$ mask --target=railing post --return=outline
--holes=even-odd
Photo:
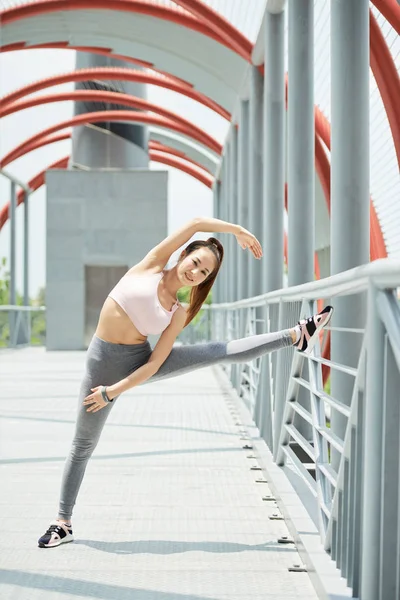
[[[383,425],[382,410],[382,400],[384,392],[383,362],[384,348],[384,327],[379,315],[377,304],[377,291],[371,282],[368,294],[367,329],[367,361],[365,407],[364,421],[365,425],[363,463],[363,472],[364,476],[363,487],[362,528],[361,573],[361,592],[360,597],[364,600],[379,600],[381,547],[380,540],[381,518],[381,480],[382,458],[382,429]]]
[[[11,181],[10,188],[11,193],[10,196],[10,278],[9,301],[11,306],[16,306],[16,212],[17,204],[16,185],[14,181]],[[16,341],[16,333],[15,329],[16,319],[16,314],[12,309],[9,313],[10,342],[10,346],[14,346]]]

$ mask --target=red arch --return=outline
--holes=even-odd
[[[157,85],[187,96],[201,103],[217,113],[226,119],[230,121],[231,114],[217,103],[203,94],[193,89],[191,85],[178,80],[163,76],[157,75],[157,72],[151,73],[124,68],[110,67],[97,67],[99,68],[81,69],[77,71],[54,76],[30,84],[3,97],[0,104],[3,108],[12,103],[28,95],[39,91],[46,88],[74,81],[84,81],[95,78],[99,79],[133,81],[145,84]]]
[[[159,5],[143,0],[40,0],[29,4],[23,5],[1,11],[0,15],[3,25],[28,17],[69,10],[112,10],[142,14],[169,21],[198,32],[224,45],[250,63],[252,44],[238,32],[233,38],[225,28],[221,28],[218,23],[201,21],[186,12],[182,12],[175,8]]]
[[[251,63],[251,57],[253,46],[251,42],[237,29],[226,19],[220,13],[198,0],[172,0],[177,4],[181,6],[193,14],[203,22],[206,22],[214,32],[231,45],[231,48]]]
[[[396,151],[397,159],[400,167],[400,78],[389,49],[383,36],[380,28],[370,9],[370,61],[372,70],[377,83],[388,118]]]
[[[165,18],[169,20],[196,30],[224,44],[229,46],[226,41],[227,31],[223,32],[219,24],[213,24],[210,31],[209,25],[199,24],[199,22],[177,12],[169,8],[162,7],[151,5],[147,2],[136,0],[108,0],[106,8],[110,9],[110,3],[113,9],[126,10],[146,14],[150,14],[158,18]],[[88,4],[89,0],[55,0],[43,0],[32,5],[27,5],[7,10],[2,13],[4,23],[10,22],[33,14],[40,14],[44,12],[52,12],[57,10],[56,6],[59,8],[71,9],[76,8],[94,8],[93,3]],[[391,18],[396,18],[398,11],[393,0],[376,0],[375,3],[385,14]],[[191,6],[191,10],[197,12],[201,9],[197,0],[184,0],[182,5]],[[26,46],[23,42],[12,45],[8,45],[8,49],[16,49]],[[96,8],[103,7],[107,0],[96,0]],[[318,122],[316,118],[316,129],[327,144],[327,140],[324,137],[324,131],[319,131]],[[239,52],[246,60],[251,60],[245,50],[244,54]],[[220,27],[219,34],[223,36],[219,38],[213,32]],[[236,50],[231,44],[231,49]],[[396,25],[392,23],[395,29]]]
[[[179,123],[161,116],[144,113],[139,113],[131,111],[101,111],[79,115],[71,119],[57,124],[33,136],[15,148],[4,157],[0,163],[4,167],[8,164],[22,155],[25,149],[41,139],[68,127],[78,125],[83,125],[88,123],[105,122],[119,122],[123,121],[134,122],[158,125],[163,128],[171,129],[180,133],[191,137],[201,143],[206,145],[219,155],[222,151],[222,146],[211,137],[209,143],[205,144],[204,136],[199,137],[190,132]]]
[[[159,147],[150,150],[149,157],[151,161],[167,165],[178,169],[188,174],[210,188],[212,187],[214,181],[213,177],[196,163],[186,156],[178,157],[169,153],[170,148],[161,144],[156,143]],[[39,189],[45,182],[45,175],[48,170],[59,168],[67,168],[70,157],[68,156],[57,161],[42,171],[28,182],[28,187],[33,191]],[[0,231],[9,218],[9,212],[10,204],[9,202],[0,209]],[[25,194],[24,190],[19,190],[17,197],[17,207],[24,202]]]
[[[395,0],[371,0],[376,7],[385,18],[400,35],[400,7]]]
[[[193,137],[197,134],[197,139],[202,139],[204,144],[210,147],[217,147],[218,142],[204,131],[189,121],[170,111],[141,98],[117,92],[110,92],[98,90],[75,90],[73,91],[57,93],[48,95],[31,97],[24,101],[11,103],[0,109],[0,118],[25,109],[48,103],[72,100],[79,101],[108,102],[142,110],[147,110],[160,115],[179,124],[186,129],[189,134]]]

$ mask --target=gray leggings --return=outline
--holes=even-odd
[[[116,401],[94,413],[87,413],[83,401],[94,387],[101,385],[109,386],[126,377],[148,361],[152,351],[148,342],[132,345],[113,344],[94,336],[87,351],[86,372],[80,390],[76,428],[71,450],[66,462],[63,475],[60,499],[59,518],[70,519],[88,461],[96,446],[107,418]],[[270,352],[289,346],[293,343],[289,330],[279,332],[257,335],[225,343],[216,342],[174,347],[166,360],[155,375],[150,378],[146,383],[165,379],[218,363],[246,362]]]

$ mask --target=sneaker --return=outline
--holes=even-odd
[[[332,306],[326,306],[321,312],[306,319],[298,321],[298,325],[300,332],[300,338],[294,345],[298,351],[309,354],[313,348],[318,339],[319,333],[323,327],[325,327],[329,322],[334,310]]]
[[[74,541],[72,529],[62,522],[60,521],[53,521],[50,525],[46,532],[38,541],[38,547],[43,548],[54,547],[64,543],[70,542]]]

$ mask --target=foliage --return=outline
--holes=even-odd
[[[25,316],[30,319],[31,331],[30,345],[43,345],[45,340],[46,326],[45,314],[41,311],[34,311]],[[0,259],[0,306],[10,304],[10,274],[7,269],[6,258]],[[13,314],[16,319],[18,313],[12,313],[5,311],[0,311],[0,347],[7,347],[10,342],[10,315]],[[39,307],[44,305],[45,295],[45,290],[41,288],[36,298],[29,299],[29,305]],[[16,303],[19,307],[23,305],[23,297],[17,292],[16,299]]]

